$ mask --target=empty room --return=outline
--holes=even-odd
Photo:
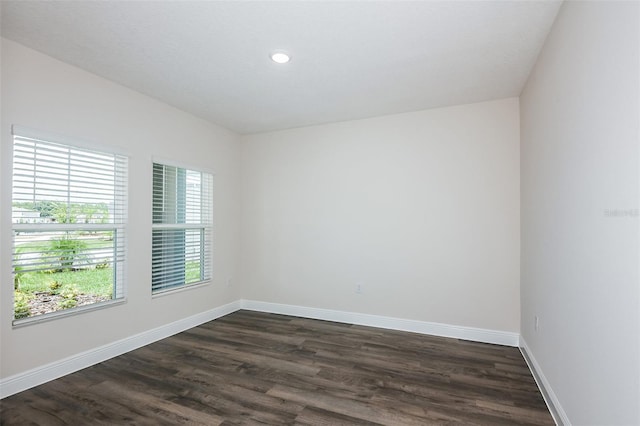
[[[178,424],[425,425],[640,425],[640,1],[34,1],[0,0],[0,425]]]

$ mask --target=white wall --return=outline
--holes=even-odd
[[[517,98],[242,137],[242,278],[245,298],[266,301],[506,331],[519,332],[519,114]],[[362,294],[355,294],[356,283],[362,283]]]
[[[639,78],[640,2],[565,2],[521,97],[522,241],[522,335],[570,422],[577,425],[597,424],[640,425],[640,352],[639,207]],[[534,315],[539,316],[539,331],[534,328]],[[613,216],[617,210],[630,216]]]
[[[11,125],[15,124],[126,153],[130,159],[128,250],[128,300],[126,304],[53,321],[12,329],[12,286],[0,285],[0,328],[1,332],[0,377],[6,377],[211,309],[239,298],[240,292],[226,286],[227,278],[238,275],[239,146],[236,135],[152,99],[7,40],[2,40],[1,186],[0,197],[3,213],[0,224],[1,238],[0,282],[11,282],[10,258],[11,244],[11,219],[3,207],[11,204]],[[214,172],[214,240],[213,283],[205,287],[152,299],[150,291],[150,275],[152,156],[171,159],[190,166],[205,168]]]

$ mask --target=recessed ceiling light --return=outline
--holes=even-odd
[[[288,54],[281,51],[279,51],[271,54],[271,59],[275,62],[279,64],[283,64],[286,63],[290,61],[290,57]]]

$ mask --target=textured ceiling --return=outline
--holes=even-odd
[[[376,116],[519,95],[560,6],[560,1],[208,1],[2,1],[2,36],[156,98],[239,133],[251,133]],[[293,59],[287,65],[276,65],[268,56],[275,48],[289,51]]]

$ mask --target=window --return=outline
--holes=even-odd
[[[14,282],[14,320],[44,315],[55,316],[54,313],[124,298],[124,268],[127,168],[127,157],[63,144],[13,127],[12,227],[13,231],[12,263]]]
[[[212,174],[161,164],[153,163],[153,220],[152,243],[152,293],[157,293],[211,280],[211,230]]]

